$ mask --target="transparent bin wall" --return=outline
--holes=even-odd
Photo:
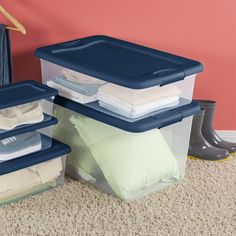
[[[62,156],[45,162],[10,173],[4,175],[0,175],[0,206],[18,201],[30,196],[37,194],[44,191],[52,189],[64,183],[65,164],[66,156]]]
[[[78,114],[74,112],[56,105],[55,108],[55,116],[59,119],[59,124],[54,127],[54,133],[53,137],[71,146],[72,152],[68,155],[66,167],[66,173],[76,179],[89,183],[105,192],[115,195],[126,201],[132,201],[148,194],[156,191],[163,187],[179,182],[185,175],[186,162],[192,118],[187,118],[180,122],[161,129],[157,129],[141,133],[129,133]]]
[[[114,116],[120,119],[126,120],[130,122],[133,122],[151,115],[155,115],[168,109],[177,107],[182,106],[191,102],[192,100],[195,81],[196,75],[192,75],[187,77],[183,80],[168,85],[162,86],[166,88],[176,86],[181,92],[179,100],[177,100],[172,97],[171,101],[167,102],[166,100],[161,103],[156,103],[153,108],[153,103],[151,106],[152,108],[148,108],[148,110],[144,111],[143,108],[135,108],[136,112],[130,110],[130,114],[122,110],[127,108],[126,106],[122,109],[119,107],[122,105],[115,105],[112,107],[105,103],[105,107],[103,102],[103,108],[96,100],[96,96],[84,96],[77,92],[72,92],[60,84],[52,82],[53,79],[58,76],[66,76],[66,78],[71,77],[70,73],[78,77],[83,78],[85,75],[68,69],[64,67],[42,60],[41,61],[42,73],[42,77],[43,83],[55,88],[59,90],[60,95],[74,101],[87,105],[87,106],[100,111],[109,115]],[[94,78],[86,75],[86,77],[87,80],[91,79],[91,82]],[[76,80],[73,77],[72,81]],[[69,72],[69,77],[67,76]],[[136,111],[139,110],[139,112]]]
[[[49,126],[44,128],[29,132],[24,133],[6,138],[0,140],[0,163],[3,162],[17,158],[40,151],[50,148],[51,148],[52,144],[53,126]]]

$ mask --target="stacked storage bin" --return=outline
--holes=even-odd
[[[33,81],[27,81],[0,87],[0,174],[0,205],[10,203],[18,200],[30,195],[55,187],[63,182],[64,177],[65,155],[71,150],[68,146],[52,139],[52,126],[58,123],[57,119],[52,116],[53,100],[57,94],[57,90]]]
[[[72,151],[67,160],[66,171],[68,175],[92,184],[98,188],[115,195],[126,201],[132,201],[149,193],[179,181],[184,177],[191,125],[193,115],[200,111],[200,107],[192,101],[195,77],[198,72],[202,71],[202,66],[199,62],[113,38],[105,36],[93,36],[77,40],[36,49],[36,54],[41,60],[43,82],[51,87],[58,89],[59,93],[55,100],[54,111],[59,123],[54,130],[54,137],[72,146]]]

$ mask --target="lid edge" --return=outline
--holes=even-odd
[[[134,133],[143,132],[156,128],[162,128],[166,126],[162,121],[163,117],[171,112],[171,114],[176,116],[176,113],[181,113],[181,117],[185,118],[190,116],[200,111],[200,106],[196,103],[192,101],[188,104],[177,108],[168,110],[163,112],[158,115],[150,117],[145,118],[134,122],[129,122],[106,114],[102,112],[86,106],[87,105],[80,104],[60,96],[56,96],[54,103],[56,104],[80,114],[96,120],[112,126],[121,129],[125,131]],[[179,122],[179,114],[174,120],[170,121],[171,119],[167,122]]]
[[[151,83],[148,81],[143,81],[143,77],[141,82],[138,77],[135,80],[134,78],[130,79],[126,75],[127,81],[125,82],[121,80],[125,77],[123,76],[115,75],[115,76],[103,74],[97,71],[94,71],[89,68],[89,66],[84,65],[80,68],[75,64],[68,63],[64,60],[58,60],[56,56],[51,53],[51,49],[58,45],[63,44],[63,45],[67,43],[75,42],[76,40],[65,42],[37,48],[33,54],[41,59],[55,64],[87,75],[92,76],[105,81],[115,84],[129,88],[136,89],[142,89],[151,87],[159,85],[163,83],[163,76],[156,77]],[[184,73],[185,77],[196,74],[202,71],[203,67],[201,63],[197,61],[163,51],[141,45],[112,37],[103,35],[94,35],[88,37],[77,39],[79,41],[88,41],[95,38],[96,39],[107,40],[105,39],[113,40],[117,42],[121,42],[136,47],[141,47],[147,50],[158,52],[172,56],[174,58],[178,58],[186,61],[185,66],[181,71]],[[171,82],[176,82],[182,79],[182,75],[181,77],[177,77]],[[133,81],[131,82],[128,81]]]

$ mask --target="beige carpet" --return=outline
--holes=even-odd
[[[131,204],[124,203],[116,198],[107,195],[71,179],[67,179],[65,186],[50,192],[46,192],[42,194],[12,205],[0,208],[0,236],[9,235],[13,236],[18,235],[66,235],[70,236],[77,235],[105,235],[109,236],[118,235],[156,235],[167,236],[165,235],[178,236],[207,235],[232,236],[236,236],[236,157],[228,161],[219,163],[196,161],[188,160],[188,172],[186,178],[181,184],[167,188],[158,193],[151,195]]]

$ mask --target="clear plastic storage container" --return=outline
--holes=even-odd
[[[49,119],[47,118],[52,116],[53,101],[58,92],[57,90],[42,84],[35,81],[28,80],[0,87],[0,98],[1,96],[0,105],[0,133],[8,132],[13,130],[43,122],[44,121]]]
[[[51,147],[51,138],[45,144],[44,139],[45,135],[48,137],[52,137],[52,126],[57,124],[57,119],[52,116],[53,101],[55,96],[57,95],[57,90],[51,88],[45,85],[43,85],[34,81],[26,81],[1,87],[0,88],[0,98],[1,96],[0,105],[0,162],[1,162],[13,159]]]
[[[54,110],[54,114],[59,121],[58,125],[54,127],[54,138],[55,138],[71,146],[72,152],[68,155],[66,167],[66,172],[68,175],[91,184],[96,187],[110,194],[113,194],[126,201],[132,201],[171,184],[179,182],[184,176],[193,114],[200,111],[199,106],[193,102],[187,105],[164,112],[161,114],[143,119],[135,122],[130,122],[118,119],[107,115],[101,112],[58,96],[55,101]]]
[[[41,60],[43,83],[58,90],[59,95],[109,115],[126,121],[133,122],[140,120],[151,115],[156,115],[169,109],[179,107],[190,103],[192,99],[196,74],[202,71],[202,66],[199,62],[160,51],[138,45],[106,36],[93,36],[72,41],[40,48],[36,50],[36,54]]]
[[[203,67],[200,62],[106,36],[93,36],[76,40],[44,47],[37,49],[35,54],[41,59],[43,83],[58,90],[60,96],[55,97],[54,116],[60,121],[54,130],[54,137],[72,147],[72,151],[67,160],[66,173],[71,176],[89,183],[106,192],[111,193],[126,201],[132,201],[149,193],[179,181],[184,177],[191,125],[193,115],[201,110],[192,100],[195,78],[196,74],[202,71]]]
[[[0,164],[0,206],[18,201],[35,194],[48,190],[52,189],[64,183],[64,175],[65,169],[66,155],[70,152],[70,148],[66,145],[59,142],[55,140],[53,140],[51,148],[32,154],[23,156],[23,157],[5,162]],[[48,142],[48,139],[45,139],[44,142]]]

